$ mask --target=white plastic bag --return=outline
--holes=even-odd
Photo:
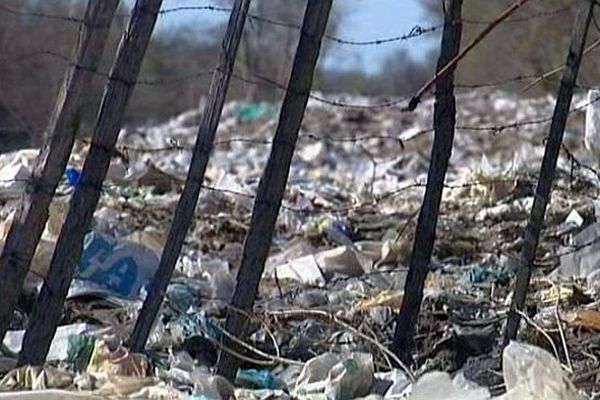
[[[584,400],[577,392],[573,385],[566,377],[559,362],[548,352],[538,347],[512,341],[505,349],[503,355],[503,372],[507,393],[499,398],[503,400]]]
[[[585,147],[593,154],[596,159],[600,159],[600,89],[591,89],[588,93],[588,97],[586,113],[585,132]]]
[[[422,376],[414,386],[408,400],[486,400],[490,399],[490,395],[487,389],[469,385],[467,388],[464,384],[464,379],[459,378],[451,379],[448,373],[437,371],[433,371]]]

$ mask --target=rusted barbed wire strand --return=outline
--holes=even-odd
[[[361,104],[347,103],[318,95],[310,92],[309,96],[312,100],[335,107],[353,109],[376,110],[401,106],[400,111],[405,112],[413,111],[408,106],[413,96],[403,96],[373,104]],[[136,84],[149,87],[156,86],[165,86],[189,82],[211,76],[215,70],[203,70],[196,72],[189,73],[169,78],[145,78],[136,80]],[[483,88],[497,87],[531,79],[535,81],[548,80],[549,74],[518,75],[493,82],[484,83],[456,84],[457,88],[468,90]],[[253,85],[273,88],[285,92],[291,91],[287,86],[257,73],[250,77],[234,72],[230,76],[238,81]],[[66,63],[72,65],[70,57],[59,53],[47,50],[38,50],[15,56],[0,57],[0,63],[21,62],[33,57],[42,56],[49,56]],[[108,78],[108,73],[104,71],[94,71],[94,75]],[[592,88],[588,86],[578,85],[577,89],[586,90]],[[427,98],[422,96],[421,101]]]
[[[364,40],[359,40],[347,39],[328,34],[323,35],[325,39],[338,44],[352,46],[376,46],[390,43],[406,41],[439,31],[443,25],[422,26],[417,24],[411,28],[409,32],[395,36]],[[83,18],[76,16],[59,15],[33,11],[26,11],[12,8],[8,6],[0,4],[0,11],[10,14],[22,17],[39,18],[72,23],[81,23]],[[190,6],[180,6],[161,9],[158,13],[159,16],[165,16],[187,12],[203,12],[203,11],[214,12],[231,13],[231,7],[224,7],[208,4],[210,5]],[[516,18],[508,19],[502,22],[506,24],[521,23],[541,18],[555,17],[572,9],[572,6],[566,6],[551,10],[543,11]],[[251,13],[248,17],[250,20],[274,26],[298,30],[300,30],[300,25],[290,22],[280,21]],[[494,21],[488,21],[464,19],[463,23],[475,25],[489,25]],[[129,13],[116,14],[116,18],[131,18]]]
[[[196,79],[203,76],[209,76],[215,71],[211,70],[193,72],[170,78],[139,79],[135,84],[149,86],[159,86],[188,81]],[[531,79],[533,80],[543,78],[544,75],[534,74],[528,75],[520,75],[486,83],[471,83],[457,84],[455,87],[465,89],[472,89],[501,86],[526,80]],[[0,64],[5,63],[18,63],[37,56],[50,56],[70,64],[72,60],[68,56],[49,50],[38,50],[30,52],[11,56],[0,57]],[[244,81],[250,84],[267,86],[284,90],[289,90],[284,85],[263,77],[255,80],[236,74],[231,76],[240,81]],[[410,99],[410,96],[403,96],[400,100],[391,101],[378,106],[380,107],[391,106]],[[94,74],[103,77],[108,77],[108,73],[103,71],[95,71]],[[581,86],[579,88],[587,88]]]
[[[411,135],[410,139],[402,138],[402,135],[364,135],[337,137],[316,135],[311,133],[298,136],[300,140],[321,141],[336,143],[358,143],[371,140],[387,140],[396,141],[403,147],[408,140],[412,140],[417,137],[432,132],[432,128],[426,128],[418,131]],[[499,134],[505,131],[535,125],[539,125],[547,123],[551,121],[551,115],[530,120],[522,120],[499,125],[479,126],[473,126],[461,125],[456,127],[457,130],[466,132],[471,131],[476,132],[481,131],[490,132],[494,135]],[[122,145],[118,146],[119,150],[125,153],[153,153],[174,152],[191,151],[193,147],[175,142],[170,144],[159,147],[141,147],[129,145]],[[251,139],[243,137],[233,137],[235,138],[223,139],[215,142],[213,146],[227,146],[236,142],[261,145],[271,145],[272,141],[268,139]],[[583,111],[590,105],[600,100],[599,97],[572,108],[569,112],[571,114]],[[577,160],[577,164],[589,170],[600,177],[600,172],[591,167],[584,165]],[[564,145],[563,148],[568,155],[570,160],[574,158],[572,154]]]
[[[405,41],[423,36],[438,31],[442,25],[424,26],[416,25],[408,31],[410,32],[394,36],[365,40],[351,40],[328,34],[324,35],[325,39],[342,45],[357,46],[374,46],[397,42]],[[23,17],[41,18],[72,23],[82,23],[82,18],[78,17],[41,13],[41,12],[17,10],[0,4],[0,11],[11,14]],[[230,13],[232,8],[209,5],[204,6],[182,6],[163,9],[158,12],[158,16],[165,16],[182,12],[199,11],[206,11]],[[278,27],[282,27],[300,31],[301,26],[294,23],[276,20],[254,14],[251,14],[247,16],[250,20]],[[116,18],[127,19],[131,16],[129,13],[116,14]],[[539,16],[532,16],[533,19]],[[540,18],[545,15],[539,15]]]

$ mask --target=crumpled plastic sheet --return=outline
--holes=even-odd
[[[503,372],[507,393],[501,397],[501,400],[583,400],[584,398],[578,394],[574,386],[567,378],[559,362],[548,352],[536,346],[515,342],[511,342],[505,349],[503,355]]]
[[[149,365],[146,357],[142,354],[131,353],[122,346],[113,351],[110,350],[106,342],[102,340],[95,341],[94,349],[92,353],[86,370],[88,374],[106,376],[116,375],[127,376],[144,377],[148,376]]]
[[[69,387],[73,382],[74,375],[64,370],[48,366],[41,367],[35,366],[24,366],[12,370],[4,376],[0,382],[0,391],[11,391],[20,389],[39,390]]]
[[[600,281],[600,241],[597,240],[600,236],[600,223],[594,223],[584,229],[573,237],[571,246],[566,246],[559,250],[559,254],[563,253],[560,259],[560,266],[550,274],[550,279],[562,279],[585,278],[590,286],[596,286]]]
[[[298,396],[323,394],[328,400],[341,400],[368,395],[373,382],[374,367],[372,354],[363,353],[353,353],[347,356],[330,353],[325,353],[308,361],[299,376],[293,393]]]
[[[547,351],[535,346],[513,341],[503,351],[503,374],[507,392],[503,395],[493,398],[500,400],[583,400],[565,374],[559,362]],[[422,375],[412,389],[408,400],[486,400],[491,399],[489,391],[465,380],[459,373],[453,380],[448,373],[436,371]]]

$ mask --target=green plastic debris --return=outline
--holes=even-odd
[[[72,370],[76,372],[81,372],[86,369],[95,346],[96,339],[94,336],[84,335],[71,335],[68,339],[67,362]]]
[[[478,265],[473,267],[467,271],[467,279],[470,283],[474,284],[478,284],[486,282],[504,285],[509,283],[511,276],[509,272],[504,270],[494,269]]]
[[[237,375],[236,382],[239,385],[253,389],[269,389],[271,390],[284,389],[285,385],[274,376],[271,371],[266,370],[248,369],[239,370]]]
[[[249,103],[241,107],[239,111],[238,115],[239,121],[245,123],[254,122],[259,120],[271,114],[273,108],[271,104],[264,102],[259,103]]]

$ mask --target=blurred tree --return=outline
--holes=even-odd
[[[78,23],[62,19],[42,18],[10,11],[12,10],[57,16],[80,17],[85,7],[85,3],[74,0],[56,0],[49,2],[38,0],[2,0],[0,11],[0,54],[4,61],[0,60],[0,148],[1,152],[25,145],[38,145],[52,109],[66,70],[66,61],[60,55],[70,57],[79,29]],[[97,77],[85,98],[84,114],[88,122],[93,118],[103,85],[103,79]],[[101,67],[106,71],[124,25],[124,20],[115,21]]]
[[[19,11],[59,16],[80,17],[85,6],[83,0],[0,0],[0,59],[0,77],[0,153],[18,145],[38,145],[64,76],[66,60],[55,55],[70,57],[78,32],[78,22],[24,15]],[[200,30],[195,27],[181,27],[170,30],[161,30],[154,36],[143,64],[140,79],[145,82],[136,87],[126,114],[125,124],[137,124],[162,120],[199,105],[198,101],[207,90],[211,78],[210,73],[216,62],[225,25]],[[300,30],[252,20],[248,23],[237,66],[241,74],[255,80],[257,75],[283,83],[287,82]],[[306,1],[283,2],[279,0],[261,0],[254,3],[253,13],[260,17],[293,25],[301,25]],[[81,134],[91,134],[106,77],[99,74],[85,96]],[[108,72],[122,33],[128,21],[127,15],[132,2],[124,1],[113,26],[100,68],[101,72]],[[281,91],[268,86],[251,84],[234,80],[229,93],[229,98],[266,99],[281,99]],[[330,25],[329,32],[335,32],[340,19],[338,15]],[[328,42],[322,49],[327,52]]]
[[[55,15],[80,16],[84,6],[84,0],[0,0],[0,124],[0,151],[7,151],[10,142],[39,144],[39,135],[44,129],[65,71],[65,61],[50,54],[54,53],[69,56],[77,36],[78,24],[58,19],[39,18],[6,12],[6,8]],[[161,120],[196,106],[208,88],[211,71],[215,64],[225,26],[219,25],[202,29],[188,25],[170,30],[161,30],[154,36],[142,69],[141,78],[146,83],[137,86],[126,114],[125,124],[136,124]],[[460,83],[484,83],[521,75],[540,74],[563,64],[575,13],[572,0],[531,0],[511,18],[519,21],[503,23],[460,63],[457,73]],[[252,14],[259,17],[248,21],[236,65],[237,73],[253,80],[263,77],[283,84],[287,81],[300,32],[296,27],[300,25],[307,0],[261,0],[253,2]],[[369,95],[410,95],[431,76],[437,48],[422,61],[413,59],[407,50],[412,42],[407,42],[387,57],[377,72],[369,74],[361,70],[324,69],[322,62],[317,71],[314,88],[328,92],[346,92]],[[515,0],[465,0],[464,16],[465,22],[465,44]],[[229,93],[229,99],[243,98],[248,100],[281,99],[281,90],[268,85],[254,85],[234,78]],[[105,76],[97,76],[86,96],[82,127],[83,133],[90,133],[95,121],[95,113],[105,82]],[[104,72],[108,71],[119,40],[127,22],[127,2],[123,2],[121,17],[116,19],[101,67]],[[587,85],[594,85],[600,77],[600,72],[596,66],[600,53],[600,48],[585,57],[579,81]],[[441,22],[441,0],[423,0],[422,4],[432,24]],[[328,34],[337,35],[347,10],[338,2],[328,29]],[[538,87],[529,94],[536,95],[556,88],[556,80]],[[335,43],[325,40],[320,59],[324,60]],[[563,8],[564,11],[528,19],[521,18]],[[524,86],[521,82],[504,88],[518,90]],[[222,6],[231,6],[231,0],[218,0]],[[597,29],[591,34],[590,42],[600,36]],[[21,57],[42,50],[50,53]],[[275,21],[283,24],[266,23],[259,19]],[[194,79],[176,79],[197,74]]]
[[[568,0],[531,0],[504,23],[499,26],[476,48],[461,62],[457,70],[458,82],[467,83],[482,83],[509,78],[521,75],[539,75],[563,64],[568,47],[569,41],[579,2]],[[491,21],[512,4],[515,0],[498,0],[492,1],[466,0],[463,14],[465,23],[463,43],[467,43],[485,27],[485,21]],[[586,56],[580,75],[580,81],[589,84],[596,82],[600,76],[597,66],[600,55],[600,49]],[[440,0],[425,0],[424,5],[431,18],[440,22],[442,13]],[[537,95],[548,90],[554,91],[557,86],[555,77],[553,81],[544,83],[529,93]],[[589,43],[600,35],[597,31],[591,35]],[[519,89],[525,84],[521,83],[513,84],[513,89]],[[526,17],[538,15],[535,19]],[[553,10],[562,10],[553,14]],[[548,15],[539,15],[547,11]]]

